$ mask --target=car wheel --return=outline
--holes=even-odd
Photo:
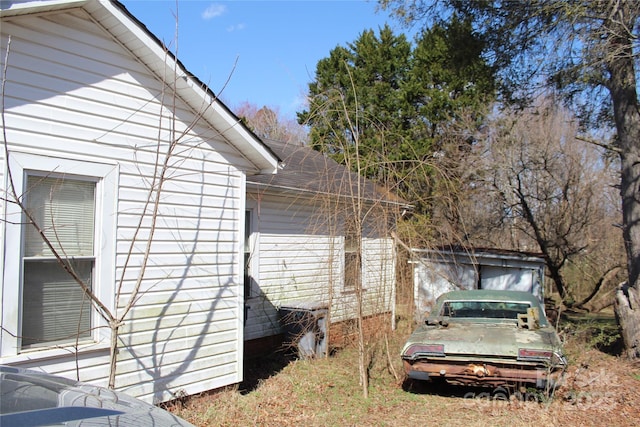
[[[492,392],[491,396],[492,400],[503,401],[509,401],[510,397],[510,393],[508,389],[503,387],[499,387],[495,389]]]

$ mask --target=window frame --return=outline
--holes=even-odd
[[[38,348],[50,347],[57,344],[66,346],[71,342],[83,343],[92,341],[93,306],[82,290],[60,266],[54,254],[49,249],[35,229],[29,226],[23,226],[21,251],[22,287],[20,330],[21,336],[19,340],[20,352]],[[96,229],[95,218],[97,179],[28,170],[24,175],[26,182],[23,201],[40,226],[47,230],[51,222],[56,225],[47,236],[60,255],[71,264],[75,264],[80,277],[86,274],[87,285],[93,289],[96,256],[97,248],[95,244]],[[30,291],[26,299],[28,286],[35,286],[50,296],[57,294],[63,295],[67,286],[69,301],[79,297],[81,316],[77,321],[84,320],[82,324],[75,323],[80,308],[74,303],[69,305],[68,315],[60,313],[60,307],[57,303],[51,313],[45,305],[30,308],[28,301],[39,300],[37,295],[32,296]],[[75,328],[82,327],[83,334],[74,338],[57,338],[44,332],[47,328],[58,329],[50,322],[57,316],[63,316],[69,322],[61,322],[60,329],[70,333]],[[82,201],[82,205],[74,204],[68,212],[69,218],[64,218],[69,207],[64,205],[64,193],[87,194],[83,187],[90,190],[90,197]],[[42,271],[48,271],[51,276],[64,281],[65,285],[55,284],[53,288],[45,287],[47,280],[43,277],[30,283],[28,277],[40,276]],[[65,233],[65,227],[79,222],[82,233]],[[66,210],[59,217],[51,216],[47,210],[47,206]],[[31,317],[27,316],[28,310],[36,310]],[[23,214],[23,224],[27,224],[27,216]],[[55,240],[58,236],[66,243],[60,243]],[[81,248],[75,256],[74,246]],[[68,185],[76,190],[63,190]],[[42,195],[40,188],[49,190]],[[28,332],[28,326],[33,327],[33,331]],[[41,301],[45,301],[44,295],[40,295]],[[61,191],[56,193],[55,187]],[[29,320],[35,320],[35,325]],[[90,210],[83,209],[90,206]]]
[[[20,152],[10,152],[8,163],[16,190],[23,193],[28,175],[49,175],[63,177],[67,174],[71,178],[95,182],[94,258],[93,289],[97,296],[109,310],[113,311],[115,302],[115,261],[117,206],[117,188],[119,169],[117,164],[98,163],[90,159],[67,159]],[[0,356],[3,362],[15,362],[34,359],[67,356],[76,352],[74,344],[43,346],[21,349],[19,336],[22,330],[23,246],[23,227],[29,225],[21,224],[23,214],[15,203],[6,203],[5,242],[6,243],[2,289],[2,329],[0,333]],[[93,307],[91,312],[93,329],[90,338],[81,341],[78,351],[108,348],[110,337],[110,331],[107,323]],[[8,174],[5,174],[5,188],[10,189]],[[71,354],[70,347],[75,350]]]
[[[258,284],[259,278],[259,235],[257,224],[258,220],[257,213],[257,209],[255,205],[251,203],[247,203],[244,210],[243,227],[243,242],[242,247],[243,271],[242,280],[243,278],[244,299],[245,303],[250,300],[260,295]],[[249,263],[245,261],[246,254],[249,254]],[[245,283],[248,275],[249,283]],[[246,223],[249,219],[249,224]]]
[[[364,290],[363,283],[363,241],[361,231],[357,229],[358,224],[352,220],[346,220],[343,239],[343,293],[353,293]]]

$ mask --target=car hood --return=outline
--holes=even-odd
[[[25,427],[34,426],[99,426],[112,425],[122,427],[132,426],[177,427],[193,427],[191,424],[165,410],[149,404],[120,392],[35,371],[5,366],[0,366],[0,425]]]
[[[405,349],[413,344],[420,343],[443,344],[445,355],[472,355],[493,356],[511,358],[517,358],[519,348],[553,350],[560,349],[560,343],[554,330],[550,328],[543,328],[532,330],[520,328],[511,323],[483,323],[461,322],[451,322],[446,326],[434,326],[424,325],[415,330],[405,345]]]

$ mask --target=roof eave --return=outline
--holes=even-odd
[[[303,197],[305,196],[310,199],[314,199],[320,196],[329,197],[340,200],[352,200],[356,198],[355,196],[312,190],[302,189],[302,188],[253,182],[248,178],[246,185],[248,189],[256,191],[270,192],[274,194],[285,195],[295,195],[295,197]],[[382,198],[378,199],[374,199],[370,197],[362,197],[361,200],[372,205],[377,204],[407,210],[413,209],[412,205],[401,202],[386,199]]]
[[[29,1],[0,1],[0,18],[46,12],[82,7],[90,0],[42,0],[37,2]]]
[[[135,34],[137,39],[143,42],[143,47],[134,40],[124,40],[123,44],[143,61],[158,76],[170,75],[176,83],[176,90],[180,97],[205,119],[211,123],[229,143],[237,149],[251,164],[255,165],[255,170],[246,172],[251,173],[264,173],[271,174],[276,173],[280,159],[224,105],[206,85],[185,69],[181,62],[170,52],[158,38],[154,35],[118,1],[111,1],[87,0],[86,8],[93,16],[100,15],[99,9],[102,8],[110,13],[120,24]],[[147,50],[146,55],[140,55],[140,49]],[[110,31],[115,36],[116,32]]]
[[[17,1],[0,3],[0,18],[78,8],[83,8],[125,48],[138,58],[148,69],[161,79],[174,82],[178,96],[215,128],[225,140],[239,152],[252,166],[246,172],[250,174],[275,174],[281,159],[239,120],[216,96],[208,87],[188,71],[182,64],[164,45],[157,37],[153,34],[118,1],[90,0],[44,0],[21,2]],[[123,37],[130,33],[135,37]]]

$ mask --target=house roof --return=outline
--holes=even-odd
[[[14,0],[0,2],[0,18],[81,8],[91,15],[94,20],[113,36],[113,38],[139,60],[160,79],[171,79],[175,84],[177,93],[192,109],[196,111],[218,131],[224,139],[254,166],[248,173],[272,174],[276,172],[280,158],[250,130],[227,108],[205,84],[187,70],[183,65],[147,27],[135,17],[119,1],[91,0]]]
[[[275,192],[284,193],[307,194],[311,197],[322,195],[350,198],[359,197],[370,202],[397,205],[408,210],[408,203],[394,194],[371,181],[357,175],[335,161],[321,153],[297,142],[287,142],[265,139],[264,141],[283,161],[280,169],[276,175],[259,174],[247,178],[247,187]]]

